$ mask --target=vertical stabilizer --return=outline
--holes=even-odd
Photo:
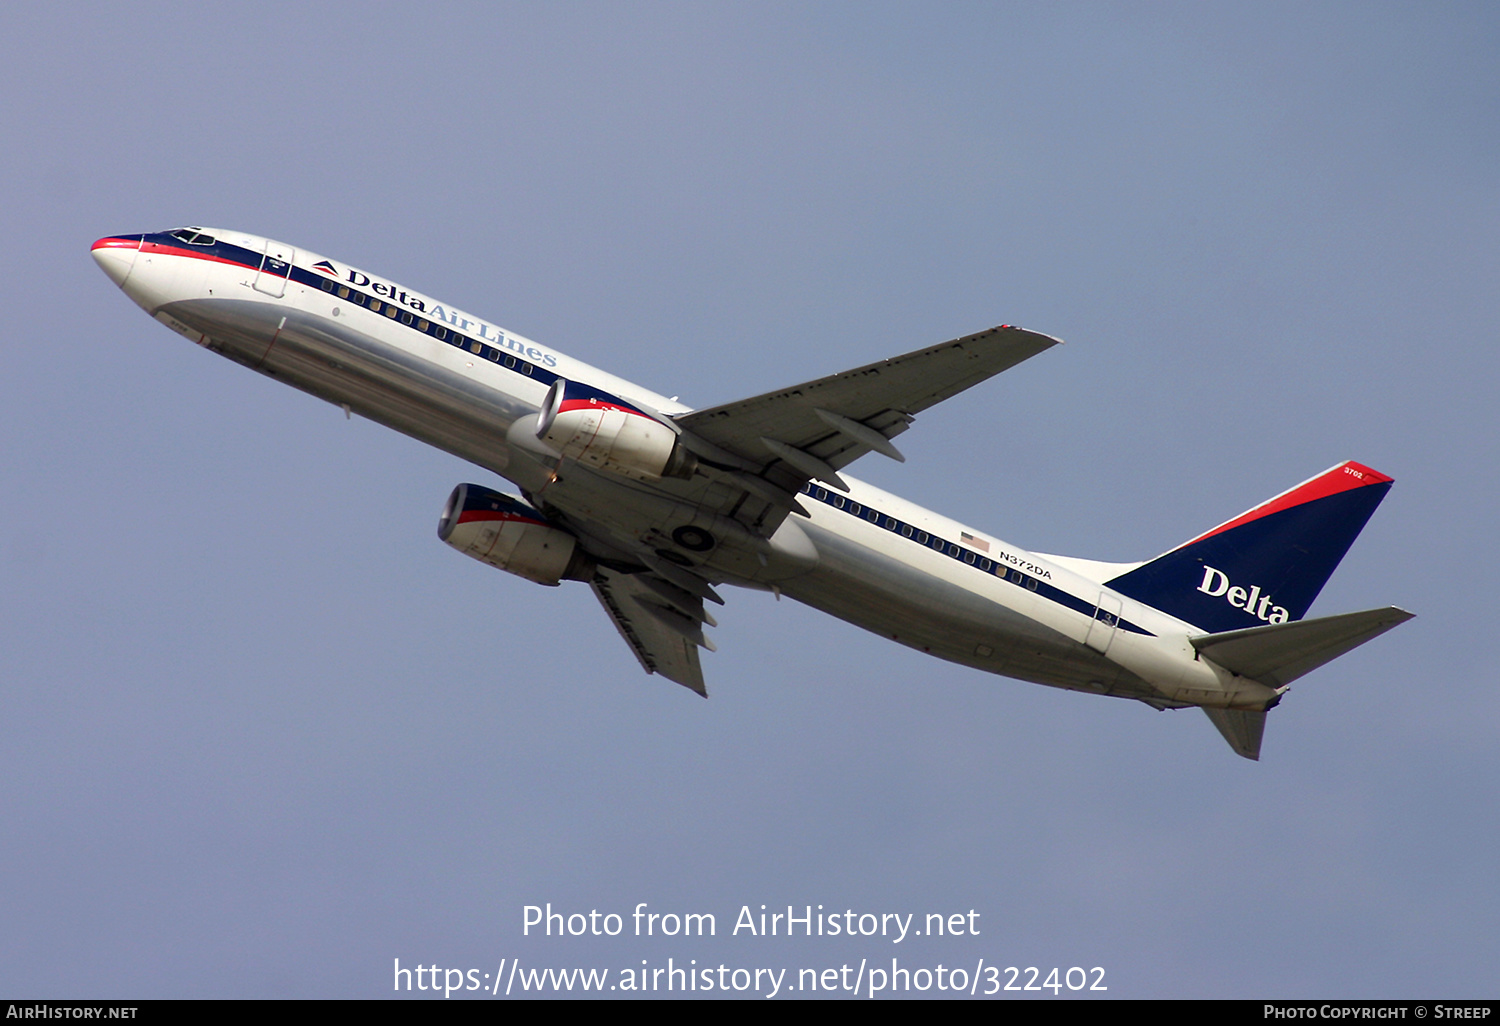
[[[1391,486],[1392,478],[1349,460],[1281,494],[1165,554],[1108,582],[1110,588],[1212,633],[1284,623],[1301,619]]]

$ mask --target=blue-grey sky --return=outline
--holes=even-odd
[[[1489,4],[263,4],[8,4],[0,15],[0,178],[8,325],[0,352],[0,568],[0,995],[382,997],[401,964],[633,967],[642,961],[822,969],[849,961],[1105,967],[1111,997],[1496,995],[1500,797],[1493,599],[1500,184],[1500,14]],[[867,458],[854,473],[1030,549],[1117,560],[1147,558],[1337,462],[1354,457],[1396,477],[1396,485],[1313,609],[1317,615],[1398,603],[1419,618],[1301,681],[1271,716],[1261,763],[1237,759],[1203,716],[1054,691],[944,664],[768,594],[731,593],[706,664],[711,701],[642,673],[582,584],[547,590],[459,557],[433,535],[447,490],[486,473],[197,349],[144,317],[88,259],[96,236],[191,223],[242,228],[367,267],[687,403],[711,405],[1009,322],[1068,342],[924,415],[903,439],[906,465]],[[887,941],[727,937],[742,904],[906,913],[979,911],[979,937]],[[521,907],[548,902],[563,910],[714,912],[720,936],[699,941],[521,937]]]

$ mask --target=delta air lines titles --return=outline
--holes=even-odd
[[[1269,594],[1263,594],[1260,585],[1254,585],[1247,591],[1244,587],[1231,585],[1228,575],[1218,569],[1205,565],[1203,580],[1196,590],[1212,597],[1222,597],[1232,606],[1247,611],[1261,620],[1271,624],[1286,623],[1290,617],[1287,608],[1272,605],[1273,600]]]
[[[551,368],[558,366],[556,357],[526,340],[506,333],[482,321],[472,320],[456,310],[449,310],[429,299],[425,299],[398,286],[373,279],[366,273],[350,268],[344,279],[353,287],[369,290],[378,296],[404,306],[431,319],[440,321],[458,331],[469,333],[500,348],[506,349],[532,362]],[[326,260],[314,268],[320,270],[333,266]]]

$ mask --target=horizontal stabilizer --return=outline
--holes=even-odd
[[[1258,761],[1266,720],[1266,712],[1214,708],[1204,707],[1204,712],[1237,754],[1254,761]]]
[[[1371,610],[1199,636],[1190,640],[1199,653],[1231,672],[1277,689],[1305,674],[1412,618],[1412,614],[1394,606]],[[1225,732],[1224,725],[1215,719],[1216,727]]]

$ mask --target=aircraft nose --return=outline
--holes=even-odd
[[[142,235],[110,236],[99,239],[92,245],[92,255],[97,264],[117,286],[123,287],[132,270],[142,242]]]

